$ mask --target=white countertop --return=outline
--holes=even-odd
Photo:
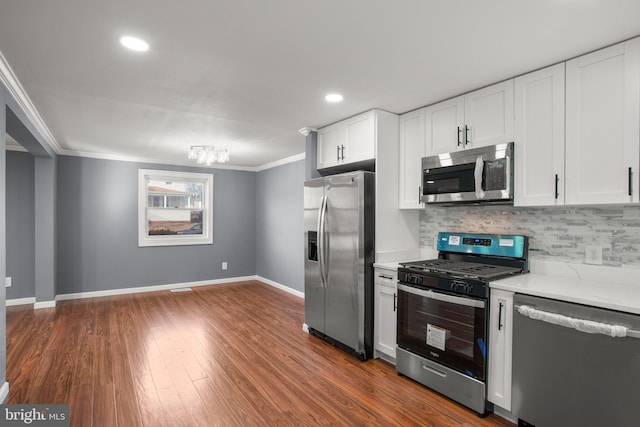
[[[399,266],[399,262],[383,262],[381,263],[377,262],[373,264],[374,268],[380,268],[388,270],[397,270]]]
[[[554,299],[630,313],[640,314],[640,275],[640,271],[630,271],[639,280],[634,283],[616,283],[597,280],[582,279],[578,277],[565,277],[531,273],[515,276],[490,283],[491,288],[500,289],[517,293]]]

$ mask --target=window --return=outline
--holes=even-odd
[[[212,244],[212,219],[213,175],[209,174],[140,169],[139,174],[139,246],[162,246]]]

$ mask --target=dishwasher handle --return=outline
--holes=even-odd
[[[574,329],[581,332],[593,334],[601,334],[613,337],[621,337],[640,338],[640,331],[633,330],[621,325],[603,323],[585,319],[575,318],[555,313],[545,311],[526,305],[515,305],[515,308],[518,313],[529,318],[565,327]]]

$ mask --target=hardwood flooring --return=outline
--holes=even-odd
[[[71,426],[313,426],[317,425],[452,426],[512,426],[494,414],[482,420],[472,412],[406,378],[397,375],[393,366],[380,360],[361,362],[327,343],[302,331],[304,316],[303,300],[256,281],[193,288],[193,292],[171,293],[167,291],[59,302],[55,309],[33,310],[31,306],[7,307],[7,378],[10,383],[10,392],[6,403],[66,403],[70,405]]]

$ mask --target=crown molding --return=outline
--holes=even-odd
[[[152,158],[131,156],[112,154],[108,154],[80,151],[63,149],[57,154],[62,155],[89,158],[104,160],[131,162],[150,164],[155,164],[194,167],[208,169],[224,169],[256,172],[256,167],[238,166],[223,164],[216,164],[211,166],[199,165],[192,161],[186,159],[183,161],[174,161]]]
[[[259,166],[255,168],[257,172],[263,171],[269,169],[286,164],[295,162],[301,160],[305,159],[305,153],[301,153],[296,155],[292,156],[276,161]]]
[[[58,142],[51,132],[38,112],[2,53],[0,51],[0,80],[5,86],[33,124],[47,144],[58,154],[62,149]]]

